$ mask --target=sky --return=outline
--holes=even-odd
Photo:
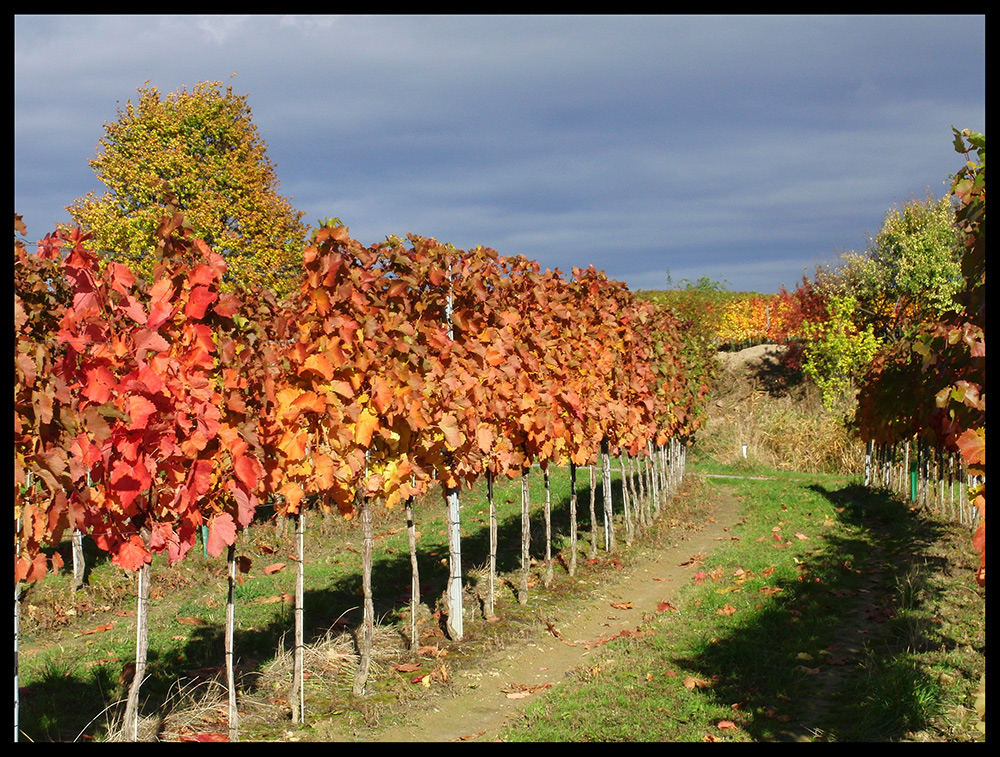
[[[890,209],[913,199],[943,196],[964,159],[954,151],[952,126],[985,133],[985,16],[718,16],[502,16],[470,15],[384,16],[14,15],[15,213],[22,215],[32,242],[70,220],[66,207],[80,196],[105,189],[89,166],[106,126],[147,81],[165,95],[204,81],[219,81],[245,96],[285,195],[313,227],[323,218],[338,217],[364,245],[412,233],[467,249],[482,244],[504,255],[523,255],[569,277],[573,267],[595,266],[634,291],[682,286],[706,277],[732,291],[776,292],[866,246]]]

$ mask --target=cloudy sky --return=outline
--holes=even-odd
[[[849,250],[861,250],[892,205],[945,192],[947,179],[963,165],[952,145],[952,126],[985,132],[985,16],[41,16],[15,15],[15,206],[34,241],[69,219],[65,207],[88,191],[104,191],[89,165],[106,125],[147,80],[165,94],[217,79],[246,95],[281,182],[280,189],[314,226],[323,217],[338,216],[363,244],[413,232],[466,248],[482,244],[507,255],[521,254],[564,272],[591,264],[635,290],[666,288],[668,273],[674,283],[708,277],[734,291],[774,292]]]

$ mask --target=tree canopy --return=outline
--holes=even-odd
[[[299,276],[306,227],[288,199],[279,195],[276,172],[253,120],[247,97],[218,82],[200,82],[190,92],[183,88],[164,97],[148,83],[138,89],[138,103],[128,101],[124,109],[119,108],[117,121],[106,124],[96,157],[89,162],[108,191],[99,197],[92,191],[67,208],[75,221],[93,235],[96,245],[129,265],[139,275],[148,276],[156,264],[156,230],[167,210],[181,210],[195,233],[226,259],[228,286],[235,282],[272,288],[279,295],[287,293]]]
[[[894,206],[886,213],[882,227],[863,252],[846,254],[838,277],[842,295],[849,293],[858,300],[857,316],[864,324],[872,326],[877,335],[899,337],[902,324],[934,320],[951,307],[954,295],[962,288],[961,256],[962,252],[961,237],[955,223],[955,212],[949,195],[939,199],[929,195],[923,200],[914,199],[900,206]]]

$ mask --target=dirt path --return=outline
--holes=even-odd
[[[510,699],[503,690],[513,684],[532,687],[558,684],[571,671],[601,653],[601,645],[594,646],[594,642],[637,627],[642,621],[643,613],[654,614],[660,601],[669,601],[697,567],[682,564],[694,555],[709,555],[738,521],[739,502],[725,489],[721,489],[713,512],[702,530],[688,533],[674,544],[658,549],[648,549],[612,583],[604,584],[594,597],[574,611],[540,617],[539,632],[515,649],[507,649],[492,656],[474,669],[457,673],[451,692],[432,697],[412,712],[406,725],[390,727],[361,738],[384,742],[443,742],[459,740],[493,741],[508,719],[520,713],[528,703],[546,695],[545,688],[522,699]],[[611,603],[631,603],[631,609],[615,609]]]

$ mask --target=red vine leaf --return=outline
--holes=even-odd
[[[235,542],[236,534],[236,526],[231,515],[223,513],[212,518],[208,526],[209,530],[206,545],[208,553],[214,557],[219,556],[223,550]]]

